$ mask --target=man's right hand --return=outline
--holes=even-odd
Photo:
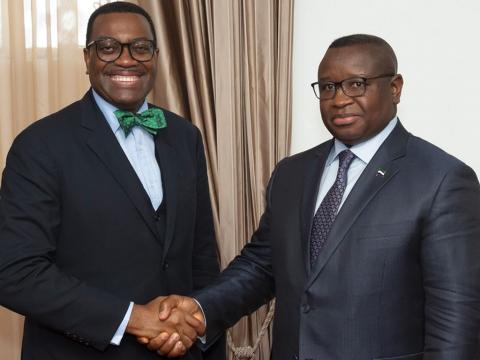
[[[172,299],[165,305],[161,305],[165,297],[158,297],[144,305],[134,304],[130,319],[125,331],[137,337],[141,343],[146,344],[149,349],[157,351],[163,355],[172,356],[179,356],[184,354],[193,344],[196,340],[198,334],[203,334],[205,331],[205,326],[203,320],[197,318],[188,312],[175,309],[171,304]],[[168,315],[165,314],[168,308]]]

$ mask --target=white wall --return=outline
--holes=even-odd
[[[324,129],[319,112],[318,101],[311,90],[310,83],[316,81],[317,67],[327,47],[335,38],[354,33],[367,33],[379,36],[389,42],[395,51],[399,62],[399,71],[403,76],[405,82],[398,114],[407,130],[435,144],[468,164],[480,175],[480,0],[442,0],[361,0],[328,1],[318,0],[295,0],[293,71],[293,100],[292,153],[302,151],[330,138],[330,134]]]

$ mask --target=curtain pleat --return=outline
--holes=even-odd
[[[218,199],[218,174],[215,114],[213,88],[212,65],[210,46],[210,40],[207,35],[207,30],[211,28],[210,1],[163,1],[140,0],[139,4],[147,10],[152,17],[156,27],[159,52],[159,60],[158,73],[154,88],[151,95],[151,100],[156,104],[164,107],[192,121],[202,131],[205,146],[215,226],[217,233],[219,228]]]
[[[2,110],[0,114],[0,165],[3,170],[6,155],[15,136],[32,122],[53,112],[80,98],[90,85],[85,72],[83,56],[83,45],[78,45],[78,15],[77,2],[68,0],[46,1],[28,0],[23,1],[9,0],[1,2],[0,72],[5,75],[0,83],[1,96],[0,103]],[[51,4],[55,5],[55,17],[51,10]],[[27,34],[25,23],[32,29]],[[31,43],[26,43],[26,37],[31,39]]]

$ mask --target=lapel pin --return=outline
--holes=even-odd
[[[384,177],[386,173],[386,170],[385,170],[381,168],[380,167],[377,171],[376,176],[380,176]]]

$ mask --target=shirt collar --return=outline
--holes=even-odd
[[[117,118],[113,112],[119,109],[108,102],[103,98],[92,88],[93,98],[94,96],[95,101],[103,114],[107,122],[111,128],[114,133],[120,128],[120,125]],[[138,112],[140,113],[148,109],[148,104],[145,99],[144,102],[140,108]]]
[[[383,130],[373,137],[365,141],[355,145],[349,148],[339,140],[335,138],[333,151],[330,152],[330,156],[327,160],[327,165],[329,165],[337,158],[338,154],[344,150],[349,149],[354,153],[356,157],[366,164],[368,164],[382,144],[385,140],[390,134],[393,130],[398,122],[398,118],[394,117],[384,128]]]

